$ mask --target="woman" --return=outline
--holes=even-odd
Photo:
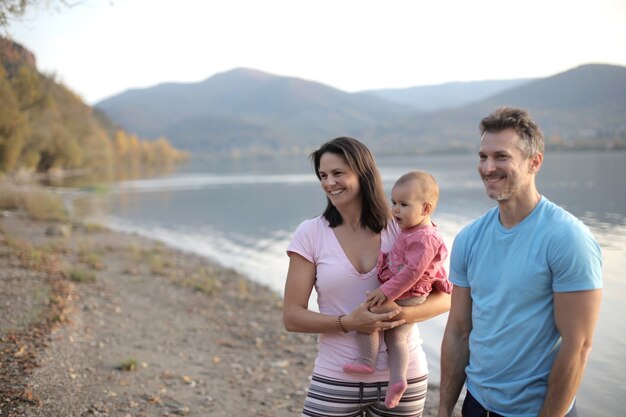
[[[392,302],[387,312],[377,314],[369,311],[365,301],[366,293],[378,287],[376,264],[380,250],[389,253],[399,229],[390,219],[390,211],[382,185],[382,181],[371,154],[365,145],[353,138],[341,137],[327,142],[311,155],[316,174],[327,197],[328,205],[323,215],[300,224],[287,251],[290,261],[285,290],[283,315],[286,330],[295,332],[319,333],[318,353],[302,416],[353,416],[363,412],[370,416],[421,416],[427,389],[427,366],[417,327],[408,337],[411,357],[407,374],[408,386],[399,404],[392,410],[386,408],[381,400],[385,395],[389,379],[385,347],[382,343],[375,372],[370,375],[351,375],[342,371],[342,364],[355,361],[359,354],[355,336],[357,332],[370,334],[406,323],[416,323],[448,311],[450,304],[449,295],[439,292],[432,293],[422,305],[401,308]],[[317,293],[319,312],[308,310],[308,301],[314,285]]]

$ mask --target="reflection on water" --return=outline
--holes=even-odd
[[[113,187],[110,194],[91,198],[87,206],[98,209],[101,218],[115,228],[134,231],[163,241],[173,246],[209,257],[226,266],[234,268],[282,293],[287,267],[286,247],[296,226],[304,219],[314,217],[322,212],[326,202],[308,161],[303,157],[301,161],[259,161],[245,164],[191,163],[175,174],[151,179],[122,182]],[[603,416],[619,416],[623,404],[620,390],[624,383],[626,373],[624,339],[626,332],[626,279],[626,189],[622,180],[626,177],[626,152],[547,154],[538,178],[538,188],[541,193],[583,220],[592,230],[603,250],[605,283],[604,298],[593,351],[579,398],[580,411],[591,410],[594,404],[603,404],[603,412],[594,411],[588,415]],[[434,218],[450,248],[456,232],[495,204],[486,197],[476,170],[477,157],[473,155],[452,155],[448,156],[386,157],[378,159],[386,190],[390,190],[394,180],[410,169],[422,169],[431,172],[440,184],[441,198]],[[433,381],[438,381],[438,359],[440,339],[445,325],[445,315],[421,325]]]
[[[42,177],[39,182],[44,186],[59,187],[82,188],[89,190],[100,187],[101,184],[108,184],[112,182],[129,181],[142,178],[160,177],[171,174],[178,168],[186,166],[169,162],[158,166],[147,166],[140,164],[132,165],[115,169],[111,166],[90,169],[72,170],[66,171],[61,175],[57,176],[53,175],[47,175]]]

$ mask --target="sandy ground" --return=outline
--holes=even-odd
[[[206,259],[171,249],[138,236],[114,232],[92,225],[72,225],[70,236],[49,236],[45,233],[51,223],[30,221],[20,211],[4,213],[0,220],[0,351],[3,366],[0,378],[0,416],[44,416],[48,417],[93,416],[137,417],[142,416],[299,416],[315,355],[315,336],[287,333],[282,326],[280,298],[276,294],[233,271],[217,267]],[[426,416],[435,416],[438,395],[436,387],[430,386]]]

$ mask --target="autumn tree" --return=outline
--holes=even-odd
[[[16,166],[23,147],[23,143],[25,124],[25,120],[19,109],[19,101],[12,90],[11,85],[2,66],[0,66],[0,172],[7,172],[13,170]]]
[[[186,158],[187,154],[173,148],[164,137],[154,141],[143,140],[122,130],[115,131],[110,120],[83,102],[81,98],[53,77],[39,73],[36,68],[34,56],[20,45],[0,36],[0,174],[24,169],[33,172],[49,173],[55,171],[89,172],[94,175],[102,174],[109,179],[114,171],[125,171],[137,176],[160,169]]]
[[[24,16],[28,9],[38,6],[42,6],[49,7],[54,4],[61,5],[67,7],[71,7],[74,3],[63,0],[46,0],[42,1],[32,0],[0,0],[0,26],[5,28],[8,26],[11,19],[19,19]]]

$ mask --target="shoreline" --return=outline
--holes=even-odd
[[[19,377],[20,392],[12,394],[13,402],[0,403],[0,416],[80,416],[84,413],[115,416],[184,415],[194,416],[233,415],[244,410],[260,416],[291,416],[300,414],[316,352],[315,335],[287,333],[282,326],[282,300],[273,290],[235,271],[219,266],[203,256],[181,251],[144,237],[89,224],[73,224],[68,235],[46,235],[55,222],[30,220],[20,211],[10,211],[0,217],[0,230],[4,255],[0,257],[0,279],[5,290],[0,295],[0,307],[10,306],[15,318],[12,329],[0,328],[3,343],[8,335],[19,333],[24,341],[44,316],[28,314],[37,302],[41,310],[49,311],[52,303],[28,286],[18,297],[31,302],[11,303],[11,288],[20,285],[17,275],[30,275],[35,283],[51,276],[68,287],[63,313],[65,318],[54,322],[40,335],[41,344],[23,344],[35,363],[29,368],[23,368]],[[20,242],[26,250],[55,265],[56,271],[34,270],[22,261],[8,242]],[[424,416],[435,416],[439,389],[430,383]],[[5,393],[11,387],[1,386]]]

